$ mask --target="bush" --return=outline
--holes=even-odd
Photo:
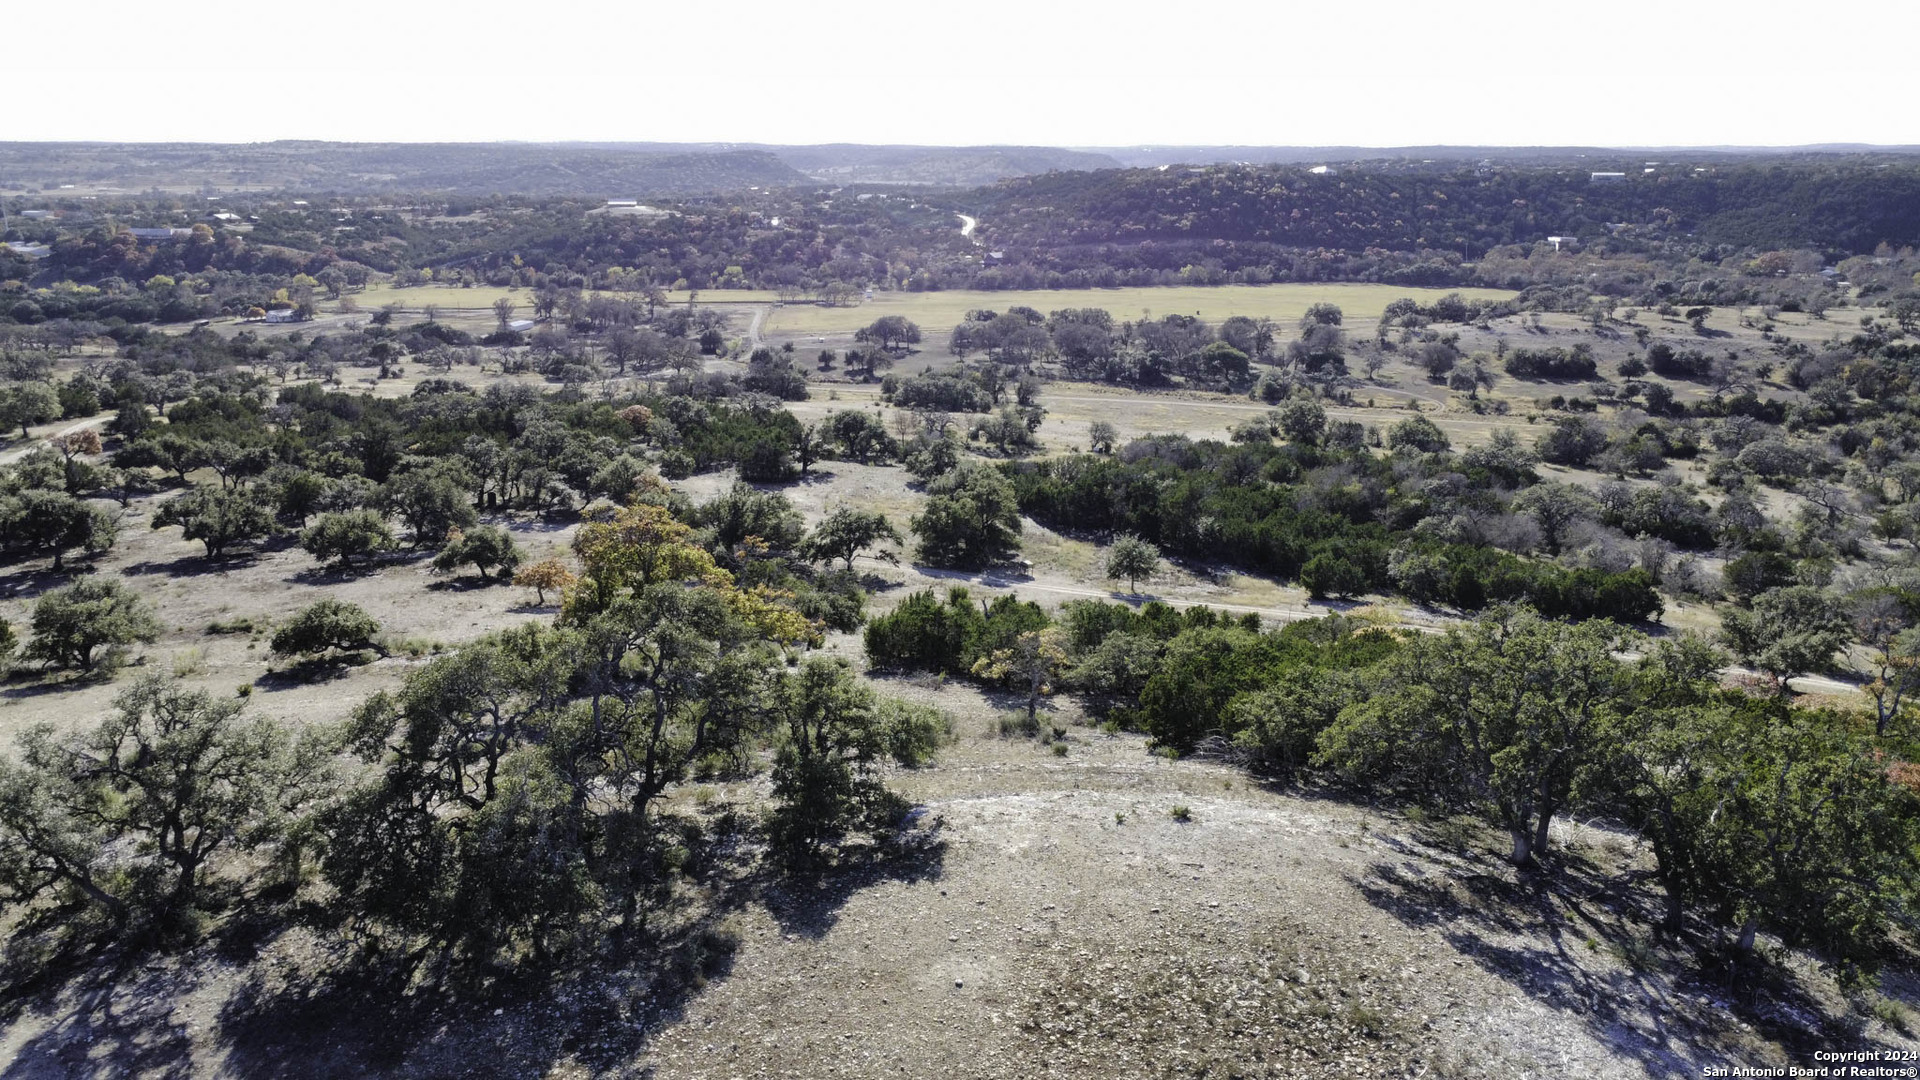
[[[918,555],[929,564],[940,567],[979,568],[1009,559],[1018,552],[1021,524],[1014,489],[1007,477],[998,470],[968,463],[938,477],[928,484],[929,499],[923,512],[911,520],[911,529],[919,538]]]
[[[889,376],[883,383],[883,392],[896,407],[951,412],[966,412],[985,413],[993,408],[993,396],[973,380],[952,376],[930,375],[902,379],[896,376]]]
[[[1446,436],[1431,420],[1423,416],[1415,416],[1399,421],[1390,428],[1387,435],[1387,444],[1390,449],[1410,448],[1429,453],[1445,451],[1451,446]]]
[[[986,618],[973,604],[966,589],[957,588],[949,592],[946,603],[939,601],[931,590],[910,594],[890,613],[870,620],[862,637],[869,662],[882,668],[917,669],[941,672],[964,672],[971,662],[967,659],[968,643],[980,637]]]
[[[1350,597],[1366,591],[1368,580],[1365,571],[1343,556],[1331,553],[1322,553],[1314,556],[1301,568],[1300,581],[1314,599],[1324,599],[1330,597]]]
[[[1710,356],[1698,350],[1676,350],[1666,342],[1657,342],[1650,347],[1647,354],[1647,365],[1654,373],[1670,378],[1697,380],[1711,378],[1714,362]]]
[[[149,605],[114,578],[88,578],[46,594],[37,601],[32,618],[33,637],[23,655],[27,659],[41,661],[54,668],[75,668],[91,672],[104,655],[111,658],[118,649],[136,642],[150,643],[157,640],[161,628]]]
[[[361,509],[343,512],[323,514],[314,525],[303,531],[300,538],[302,548],[321,561],[336,560],[344,567],[352,567],[356,558],[370,558],[395,546],[395,535],[383,517],[374,510]]]
[[[454,532],[447,545],[435,558],[432,565],[436,571],[450,572],[469,564],[477,569],[483,579],[492,579],[495,567],[503,578],[512,573],[519,563],[521,554],[510,533],[501,526],[483,525],[466,532]]]
[[[1552,429],[1542,434],[1536,444],[1536,452],[1544,461],[1570,467],[1583,467],[1607,448],[1608,438],[1606,433],[1591,421],[1580,417],[1567,417],[1556,420]]]
[[[274,634],[271,640],[271,651],[280,656],[317,656],[335,652],[353,652],[374,647],[374,639],[381,629],[377,621],[357,605],[333,599],[323,599],[303,610]]]
[[[560,593],[574,584],[577,578],[562,561],[556,558],[549,558],[521,569],[512,579],[515,586],[535,588],[537,595],[537,603],[541,606],[546,605],[546,593],[549,589]]]
[[[152,517],[151,528],[158,529],[172,525],[181,526],[183,539],[203,542],[208,559],[217,559],[232,545],[271,535],[277,530],[273,509],[249,490],[202,486],[167,502]]]
[[[790,447],[783,442],[771,437],[754,440],[741,456],[738,466],[740,479],[758,483],[783,483],[798,477],[799,471]]]
[[[1597,369],[1590,346],[1582,343],[1573,347],[1571,351],[1557,347],[1538,349],[1514,349],[1507,354],[1504,363],[1504,370],[1513,377],[1564,380],[1588,380],[1595,377]]]

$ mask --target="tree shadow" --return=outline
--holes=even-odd
[[[944,568],[918,562],[908,562],[909,568],[921,576],[941,580],[975,584],[990,588],[1006,588],[1016,584],[1027,583],[1033,580],[1030,566],[1018,564],[999,564],[973,569]]]
[[[1364,599],[1322,598],[1310,598],[1302,604],[1309,612],[1317,607],[1326,609],[1328,613],[1345,613],[1371,606],[1371,602]]]
[[[45,1029],[17,1046],[0,1080],[18,1080],[54,1076],[75,1078],[137,1076],[184,1080],[193,1075],[192,1043],[187,1024],[175,1016],[176,1005],[191,987],[191,972],[170,964],[148,963],[136,967],[133,956],[89,957],[71,953],[42,970],[39,978],[10,986],[0,1019],[15,1024],[24,1012],[38,1013],[51,1021]]]
[[[760,899],[783,932],[815,940],[823,938],[837,923],[842,907],[856,893],[883,882],[920,883],[937,880],[943,875],[947,843],[939,831],[942,823],[919,806],[908,812],[896,832],[876,844],[850,847],[841,851],[832,866],[768,877],[760,891]]]
[[[1437,862],[1431,849],[1387,839],[1407,857],[1376,862],[1363,873],[1345,879],[1368,903],[1412,928],[1434,935],[1455,949],[1455,964],[1471,963],[1552,1011],[1577,1019],[1605,1046],[1640,1063],[1650,1075],[1704,1075],[1707,1066],[1747,1060],[1753,1046],[1728,1013],[1780,1043],[1789,1053],[1809,1060],[1813,1050],[1843,1045],[1889,1048],[1830,1021],[1817,999],[1782,973],[1767,979],[1754,962],[1741,977],[1730,979],[1702,968],[1684,943],[1659,943],[1648,929],[1655,924],[1654,900],[1632,878],[1613,875],[1565,849],[1538,871],[1518,875],[1495,856],[1473,853]],[[1815,1025],[1791,1022],[1819,1017]]]
[[[16,700],[25,700],[84,687],[111,683],[116,675],[128,667],[145,664],[144,657],[130,658],[124,648],[110,648],[97,655],[92,669],[58,668],[42,664],[20,668],[0,680],[8,687],[0,692],[0,697]]]
[[[131,564],[121,569],[122,575],[135,576],[162,575],[177,579],[222,574],[251,567],[260,560],[254,552],[244,552],[213,558],[202,556],[186,556],[165,562],[147,561]]]
[[[560,532],[579,523],[583,520],[578,513],[562,516],[536,516],[521,520],[515,520],[504,523],[504,527],[511,533],[551,533]]]
[[[68,572],[55,573],[49,569],[24,569],[0,577],[0,599],[33,599],[44,593],[71,583],[72,575]]]
[[[672,908],[655,911],[647,924],[661,929],[628,931],[571,966],[488,970],[457,979],[423,978],[419,959],[360,952],[338,944],[335,956],[299,966],[254,964],[220,1012],[216,1037],[225,1053],[220,1072],[247,1080],[353,1077],[394,1072],[485,1078],[546,1075],[565,1058],[592,1076],[626,1075],[657,1031],[683,1019],[688,1005],[710,985],[732,975],[738,944],[729,920],[752,905],[763,904],[783,931],[816,938],[831,929],[843,904],[858,890],[887,880],[925,881],[939,876],[945,848],[932,827],[914,821],[886,843],[852,851],[836,865],[809,876],[786,876],[769,869],[702,875],[708,896],[696,917]],[[245,963],[271,935],[247,929],[230,949]]]
[[[313,586],[322,586],[346,583],[374,575],[390,566],[398,565],[407,560],[399,558],[392,558],[354,563],[349,566],[336,563],[328,563],[305,568],[288,575],[284,580],[290,583]]]
[[[500,578],[487,578],[465,574],[430,582],[425,588],[431,592],[453,592],[460,593],[478,591],[489,588],[508,585],[510,581]]]
[[[347,677],[352,669],[371,663],[374,658],[353,658],[334,656],[306,659],[282,668],[270,671],[258,677],[253,684],[264,691],[271,692],[336,681]]]

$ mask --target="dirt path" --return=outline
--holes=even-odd
[[[51,439],[70,435],[87,429],[103,427],[112,421],[114,414],[106,413],[97,415],[55,430],[44,430],[14,447],[0,453],[0,465],[12,463],[19,460],[36,448]]]

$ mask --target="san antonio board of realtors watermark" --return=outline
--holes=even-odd
[[[1837,1080],[1865,1080],[1869,1078],[1920,1078],[1920,1051],[1902,1050],[1865,1050],[1861,1051],[1816,1051],[1813,1056],[1813,1063],[1805,1065],[1777,1066],[1710,1065],[1702,1067],[1701,1076],[1711,1078],[1833,1078]]]

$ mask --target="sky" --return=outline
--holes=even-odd
[[[215,0],[180,6],[110,0],[82,7],[20,4],[6,16],[8,89],[0,140],[203,141],[625,141],[1090,145],[1793,145],[1830,142],[1920,144],[1920,114],[1902,58],[1920,29],[1920,2],[1876,0],[1813,7],[1776,0],[1402,3],[1377,0],[1154,4],[987,0],[970,3],[856,0],[594,3],[570,0],[503,6],[372,0],[278,6]]]

